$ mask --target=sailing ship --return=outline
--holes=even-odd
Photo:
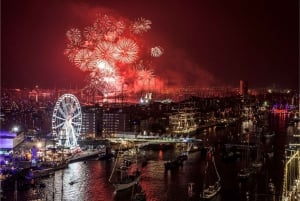
[[[244,179],[248,179],[254,171],[254,170],[250,165],[250,153],[249,136],[249,131],[247,134],[247,143],[244,148],[244,152],[242,156],[243,160],[243,166],[237,174],[238,178],[243,180]]]
[[[256,158],[255,160],[252,164],[252,165],[254,168],[258,168],[262,167],[263,164],[261,155],[261,151],[260,148],[261,150],[260,143],[260,133],[258,133],[256,137],[257,139],[257,144],[256,142],[257,146]]]
[[[129,189],[133,187],[134,185],[138,184],[141,177],[141,173],[138,166],[137,159],[137,150],[134,157],[133,155],[130,159],[120,148],[117,153],[117,157],[116,157],[113,169],[109,178],[109,182],[112,183],[115,188],[116,192]],[[133,160],[136,162],[131,162],[129,161]],[[121,143],[120,146],[121,148]]]
[[[135,184],[132,190],[132,192],[131,201],[146,201],[146,194],[144,190],[143,190],[139,184],[136,185]]]
[[[198,126],[197,128],[196,117],[195,119],[196,113],[194,112],[194,108],[188,108],[184,107],[186,108],[180,109],[175,113],[169,116],[169,122],[171,129],[172,133],[177,136],[180,136],[184,137],[188,136],[193,135],[196,133]]]
[[[205,174],[203,187],[203,191],[201,195],[199,196],[202,197],[204,199],[210,199],[217,195],[221,189],[221,179],[216,166],[214,158],[211,149],[207,157],[211,158],[211,162],[207,161],[207,162],[205,170]]]

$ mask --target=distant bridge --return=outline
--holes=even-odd
[[[187,143],[189,148],[187,149],[190,149],[193,144],[194,143],[198,142],[202,142],[202,140],[201,139],[189,138],[169,138],[159,137],[151,136],[153,137],[146,136],[145,138],[141,137],[132,138],[130,137],[116,137],[106,138],[106,140],[108,140],[112,142],[116,142],[118,143],[124,141],[133,142],[137,145],[136,146],[140,148],[141,147],[147,146],[151,144],[155,144],[174,143]]]

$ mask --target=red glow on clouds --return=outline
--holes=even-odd
[[[218,84],[219,80],[214,77],[212,73],[211,73],[202,66],[193,62],[191,58],[181,49],[172,47],[168,48],[172,48],[172,52],[167,50],[161,65],[165,68],[157,68],[156,73],[160,75],[167,85],[173,87],[184,86],[188,86],[207,87],[212,86]]]

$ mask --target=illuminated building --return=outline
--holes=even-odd
[[[129,121],[130,123],[129,117],[125,111],[124,109],[116,108],[111,108],[107,109],[104,109],[99,121],[99,125],[102,135],[102,137],[116,136],[116,134],[120,134],[122,135],[127,131],[129,130]]]
[[[94,108],[88,108],[84,107],[86,108],[82,108],[82,121],[81,132],[81,136],[88,137],[95,137],[96,135],[96,129],[95,125],[96,119],[96,114]]]
[[[102,136],[104,137],[108,137],[116,133],[117,132],[120,125],[119,113],[115,112],[104,112],[102,116]]]
[[[24,141],[24,134],[22,133],[18,134],[14,132],[0,131],[0,137],[1,141],[0,146],[0,156],[9,152],[10,151],[22,142]]]

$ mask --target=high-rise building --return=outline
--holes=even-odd
[[[96,135],[96,126],[95,128],[96,116],[95,109],[93,108],[82,108],[82,121],[81,132],[81,136],[86,137],[95,137]]]

